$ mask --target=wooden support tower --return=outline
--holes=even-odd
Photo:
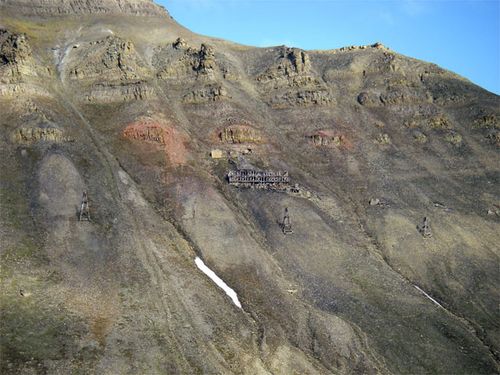
[[[88,196],[87,191],[84,191],[83,193],[81,205],[79,215],[79,221],[90,221],[90,213],[88,201]]]
[[[285,208],[285,211],[282,224],[282,230],[285,235],[288,234],[292,234],[293,232],[290,218],[288,208]]]
[[[427,217],[424,217],[422,224],[420,227],[420,232],[424,238],[428,238],[432,237],[432,233],[430,228],[429,221]]]

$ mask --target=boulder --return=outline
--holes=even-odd
[[[358,95],[357,99],[358,103],[364,106],[370,107],[379,106],[381,105],[380,99],[378,95],[374,93],[366,92],[362,92]]]

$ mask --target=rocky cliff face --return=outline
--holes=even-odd
[[[285,46],[257,49],[196,35],[176,24],[161,8],[149,1],[44,1],[0,0],[0,151],[1,321],[0,363],[2,374],[222,373],[227,374],[427,373],[486,374],[499,372],[499,192],[500,98],[433,64],[402,56],[380,44],[327,51],[306,51]],[[237,188],[228,184],[227,172],[248,168],[258,171],[288,171],[290,186],[264,189]],[[193,262],[200,256],[238,295],[243,307],[239,309]],[[89,194],[90,221],[79,221],[83,191]],[[285,235],[282,221],[287,207],[293,232]]]
[[[21,92],[27,95],[31,93],[44,96],[50,94],[42,87],[41,82],[48,77],[50,73],[50,69],[39,64],[33,55],[32,49],[25,35],[21,33],[13,33],[4,29],[0,29],[0,57],[1,61],[0,70],[0,91],[4,96],[15,95]]]

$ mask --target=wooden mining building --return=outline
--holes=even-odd
[[[290,184],[290,178],[287,171],[280,171],[276,172],[272,171],[257,171],[249,169],[241,169],[243,170],[229,171],[228,174],[228,180],[229,184],[239,187],[247,187],[265,189],[284,189]]]

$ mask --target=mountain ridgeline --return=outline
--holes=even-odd
[[[1,262],[0,371],[5,374],[489,374],[500,372],[499,256],[500,230],[500,97],[436,65],[403,56],[379,44],[310,52],[287,46],[255,48],[195,34],[176,23],[165,9],[148,0],[0,0],[0,248]],[[237,293],[241,309],[195,265],[198,256]]]

